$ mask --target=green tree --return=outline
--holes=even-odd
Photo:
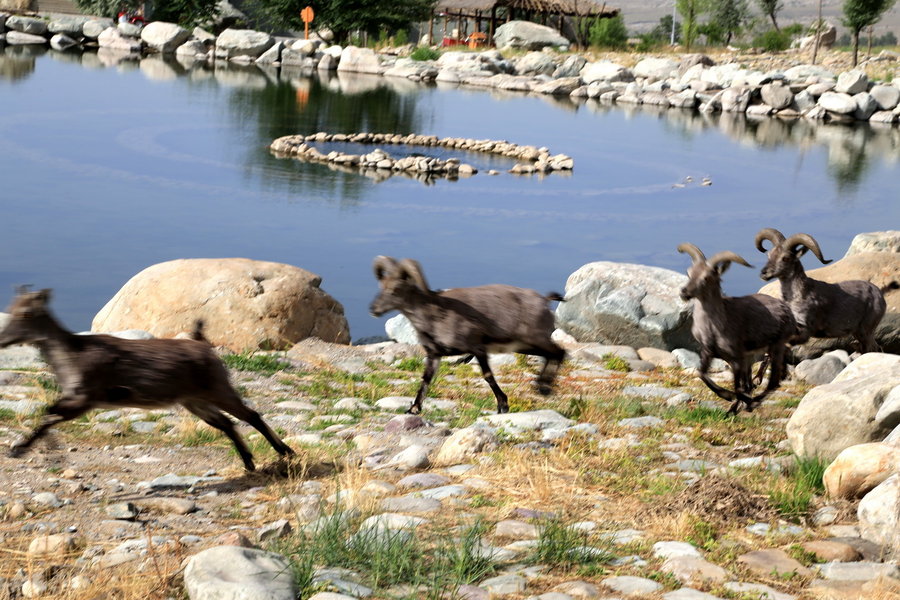
[[[894,5],[895,0],[844,0],[843,9],[844,17],[842,21],[845,26],[849,28],[852,36],[853,50],[852,66],[858,66],[859,35],[864,28],[874,24],[880,20],[884,13]]]
[[[777,21],[777,14],[783,7],[781,0],[757,0],[758,5],[764,14],[769,17],[776,31],[780,31]]]
[[[303,25],[299,12],[306,6],[311,6],[315,12],[314,28],[329,28],[334,34],[337,42],[344,43],[349,39],[351,33],[358,30],[377,36],[381,31],[394,32],[407,28],[410,24],[428,19],[432,12],[436,0],[368,0],[364,2],[357,0],[253,0],[248,2],[245,8],[278,29],[302,29]]]
[[[679,43],[681,38],[680,32],[681,24],[677,22],[674,22],[673,15],[667,14],[660,18],[659,23],[649,32],[650,38],[663,42],[667,42],[671,40],[672,33],[674,29],[674,43]]]
[[[740,32],[749,17],[749,11],[746,0],[719,0],[712,5],[712,9],[710,13],[709,25],[714,27],[716,32],[720,37],[718,41],[727,45],[731,43],[732,38]]]
[[[699,17],[708,10],[708,0],[676,0],[676,9],[682,17],[682,38],[686,49],[689,50],[699,34]]]
[[[622,48],[626,46],[628,38],[628,32],[621,15],[617,15],[612,18],[597,18],[592,24],[589,31],[589,43],[594,46],[612,48]]]

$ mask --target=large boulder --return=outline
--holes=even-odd
[[[566,302],[560,303],[556,313],[558,326],[581,342],[615,343],[637,347],[654,347],[670,350],[683,347],[695,348],[696,343],[691,333],[691,307],[680,299],[679,292],[688,279],[685,275],[667,269],[633,264],[609,262],[596,262],[585,265],[569,276],[566,285]]]
[[[48,30],[48,21],[42,19],[31,17],[14,15],[7,17],[5,25],[9,30],[16,31],[23,33],[42,36],[46,34]]]
[[[135,38],[123,35],[117,27],[109,27],[102,32],[98,37],[98,45],[102,48],[130,53],[140,53],[142,48],[141,40]]]
[[[860,502],[857,512],[861,534],[864,538],[891,549],[896,553],[900,553],[900,497],[900,473],[895,473],[866,495]]]
[[[832,383],[816,387],[807,393],[798,405],[786,426],[787,437],[794,452],[801,456],[816,456],[833,461],[841,451],[855,445],[882,441],[900,422],[900,402],[887,402],[893,390],[900,385],[900,356],[877,353],[869,353],[862,356],[836,376]]]
[[[271,47],[275,42],[274,38],[268,33],[251,30],[229,29],[223,31],[216,40],[215,49],[215,57],[226,59],[255,59]]]
[[[557,66],[552,57],[544,52],[530,52],[515,62],[516,72],[520,75],[550,75],[555,71]]]
[[[496,48],[518,48],[530,50],[539,50],[545,47],[568,47],[570,43],[568,39],[562,36],[553,28],[526,21],[510,21],[497,28],[493,38]]]
[[[348,46],[343,48],[337,68],[337,72],[351,72],[377,74],[381,73],[384,69],[381,65],[378,55],[373,49],[367,48],[361,48],[353,46]]]
[[[851,114],[857,110],[857,105],[853,97],[845,93],[833,92],[825,92],[818,99],[817,104],[826,110],[838,114]]]
[[[843,450],[824,472],[823,481],[827,494],[835,498],[855,499],[864,495],[894,473],[900,472],[900,448],[882,442],[856,445]],[[900,393],[900,386],[896,390]]]
[[[292,265],[237,258],[224,259],[180,259],[152,266],[133,276],[93,319],[92,331],[105,332],[132,329],[146,330],[156,337],[173,337],[182,332],[192,330],[198,318],[204,321],[204,334],[211,343],[235,350],[286,348],[307,337],[317,337],[328,342],[349,343],[349,330],[342,306],[320,288],[321,277]]]
[[[585,84],[590,84],[598,81],[615,82],[629,82],[634,80],[634,73],[629,69],[616,63],[606,60],[595,62],[585,64],[580,73],[581,78]]]
[[[855,69],[840,73],[838,76],[835,91],[841,93],[852,95],[866,91],[868,87],[868,78],[864,71]]]
[[[849,280],[867,280],[880,287],[887,285],[892,281],[900,281],[900,252],[896,251],[900,243],[900,232],[888,231],[863,234],[858,235],[851,244],[850,249],[842,259],[823,267],[806,271],[811,278],[832,283]],[[900,290],[890,290],[884,295],[887,302],[887,311],[876,331],[876,340],[884,352],[900,353]],[[816,339],[793,349],[794,355],[801,359],[819,355],[826,351],[841,348],[851,351],[858,348],[853,340],[848,338]],[[780,284],[777,280],[762,287],[759,292],[781,298]]]
[[[196,554],[189,559],[184,571],[185,588],[191,600],[292,600],[297,597],[294,575],[288,560],[281,555],[260,550],[235,546],[216,546]]]
[[[761,96],[764,103],[776,110],[781,110],[789,107],[793,100],[793,94],[789,86],[784,85],[779,81],[773,81],[762,86],[761,91]]]
[[[642,60],[636,64],[633,70],[635,76],[655,80],[665,80],[674,75],[679,67],[679,63],[669,58],[656,58],[650,57]]]
[[[141,39],[147,46],[149,50],[161,53],[173,53],[176,49],[187,41],[191,37],[191,33],[183,28],[176,24],[159,21],[154,21],[145,26],[141,31]]]

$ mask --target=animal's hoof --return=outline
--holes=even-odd
[[[509,407],[507,406],[500,406],[502,407],[498,407],[498,414],[505,414],[509,412]]]
[[[421,411],[420,409],[414,406],[411,406],[406,412],[406,414],[416,415],[420,413]]]
[[[552,388],[549,384],[541,383],[537,387],[539,393],[544,396],[549,396],[552,392]]]
[[[8,456],[11,458],[18,458],[22,456],[25,451],[25,447],[20,444],[15,444],[9,449]]]

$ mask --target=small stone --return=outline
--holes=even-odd
[[[729,582],[724,584],[724,588],[735,593],[740,594],[748,595],[755,598],[757,597],[761,600],[796,600],[795,596],[780,592],[766,585],[762,584],[738,582]]]
[[[38,505],[56,508],[63,506],[63,502],[52,492],[42,492],[32,496],[31,501]]]
[[[486,589],[492,595],[504,595],[515,594],[524,592],[527,586],[527,580],[523,577],[516,575],[503,575],[496,577],[490,578],[479,583],[479,587]]]
[[[58,554],[64,554],[74,549],[76,545],[76,541],[74,535],[67,533],[36,537],[29,545],[28,552],[28,556],[42,556]]]
[[[127,502],[121,502],[109,505],[105,509],[105,513],[114,519],[131,520],[137,517],[138,511],[134,504]]]
[[[671,558],[679,556],[686,556],[698,558],[702,558],[701,553],[691,544],[686,542],[672,541],[657,542],[653,546],[653,555],[659,558]]]
[[[746,553],[738,557],[737,561],[745,566],[755,574],[761,577],[771,577],[773,573],[777,576],[787,576],[795,573],[801,576],[809,576],[812,572],[807,568],[781,550],[775,549],[767,549]]]
[[[602,584],[615,592],[630,596],[634,596],[651,594],[663,588],[661,584],[649,579],[633,576],[614,576],[602,580]]]
[[[815,554],[818,559],[823,562],[852,562],[860,560],[861,556],[859,552],[849,544],[834,541],[822,540],[803,542],[799,545],[806,551]]]

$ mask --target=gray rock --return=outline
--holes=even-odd
[[[477,585],[482,588],[488,590],[491,595],[503,595],[516,594],[524,592],[527,586],[527,581],[524,577],[517,575],[502,575],[484,580]]]
[[[551,409],[540,410],[484,416],[479,418],[476,422],[476,426],[480,424],[486,424],[496,428],[501,428],[514,435],[530,431],[538,431],[546,429],[556,429],[568,427],[574,425],[574,421],[566,418]]]
[[[609,83],[616,82],[630,82],[634,80],[634,74],[630,69],[610,61],[605,60],[597,62],[588,63],[583,67],[580,73],[581,78],[584,83],[589,85],[595,82],[601,81]]]
[[[674,556],[667,559],[660,568],[661,572],[670,573],[684,583],[695,582],[711,582],[718,583],[723,582],[730,577],[726,570],[702,558],[694,556]]]
[[[861,535],[865,538],[883,546],[892,548],[896,552],[900,552],[900,516],[897,509],[900,504],[900,473],[891,476],[877,486],[862,498],[858,506],[857,513]]]
[[[900,568],[897,564],[862,561],[858,562],[833,562],[815,565],[815,568],[823,578],[832,580],[855,581],[869,581],[883,577],[900,578]]]
[[[59,33],[52,35],[50,41],[50,45],[52,49],[59,51],[63,51],[78,45],[78,42],[67,35]]]
[[[492,428],[482,427],[468,427],[455,432],[444,441],[435,458],[435,463],[439,465],[454,465],[471,459],[483,452],[489,451],[496,447],[498,442],[496,433]]]
[[[761,95],[764,103],[775,110],[779,110],[787,108],[791,105],[794,96],[789,86],[783,85],[779,80],[762,86],[761,91]]]
[[[58,508],[64,505],[63,501],[59,499],[57,495],[51,492],[42,492],[32,496],[31,501],[36,504],[53,508]]]
[[[689,543],[676,541],[662,541],[653,544],[653,553],[656,558],[671,558],[681,556],[685,556],[699,558],[703,557],[696,547]]]
[[[854,95],[867,90],[868,86],[868,78],[864,71],[854,69],[840,73],[838,76],[835,91],[839,93]]]
[[[291,534],[293,528],[287,519],[279,519],[260,528],[257,534],[257,539],[261,542],[284,538]]]
[[[353,46],[348,46],[343,48],[337,68],[337,72],[354,72],[361,73],[380,74],[384,69],[381,64],[380,58],[374,50],[367,48],[360,48]]]
[[[632,576],[614,576],[602,580],[602,584],[615,592],[623,594],[627,596],[652,594],[663,588],[661,584],[649,579]]]
[[[315,571],[313,579],[313,584],[325,584],[338,590],[339,593],[349,595],[356,598],[365,598],[371,595],[373,590],[361,584],[357,580],[360,576],[349,569],[337,568],[320,568]]]
[[[830,383],[845,367],[845,363],[839,358],[831,353],[829,353],[815,359],[808,359],[801,362],[796,366],[794,373],[794,377],[802,381],[815,385],[820,385]]]
[[[383,513],[367,518],[359,527],[359,532],[372,531],[378,532],[387,531],[413,530],[429,522],[424,518],[392,513]]]
[[[752,90],[748,87],[729,87],[723,91],[719,100],[723,112],[732,112],[745,113],[749,105]]]
[[[107,49],[136,54],[141,52],[142,46],[140,40],[123,35],[117,27],[110,27],[101,32],[97,39],[99,46]]]
[[[581,80],[577,77],[564,78],[556,79],[539,84],[533,87],[532,91],[535,93],[561,96],[570,94],[581,85]]]
[[[110,19],[92,19],[85,22],[82,27],[82,33],[86,38],[95,40],[98,39],[101,33],[108,28],[114,27],[114,22]]]
[[[33,35],[44,36],[48,31],[48,22],[43,19],[18,15],[7,16],[5,27],[13,32],[19,32]]]
[[[156,478],[150,481],[139,482],[136,486],[140,489],[148,489],[152,490],[176,488],[189,488],[194,486],[199,483],[221,481],[222,477],[212,476],[181,476],[171,473]]]
[[[551,76],[556,79],[561,78],[579,77],[581,71],[586,63],[586,59],[582,56],[574,54],[567,57],[563,63],[553,72]]]
[[[879,110],[886,111],[890,111],[897,107],[900,100],[900,88],[890,85],[879,84],[872,87],[869,93],[875,101]]]
[[[10,401],[12,400],[0,400],[0,410],[8,410],[19,416],[31,416],[36,414],[42,410],[45,405],[41,402],[26,400]]]
[[[847,115],[857,111],[857,105],[854,99],[849,95],[845,93],[833,92],[826,92],[819,97],[817,104],[826,110],[834,113]]]
[[[722,586],[728,590],[738,594],[749,595],[752,597],[757,597],[761,600],[795,600],[796,596],[780,592],[766,585],[762,584],[738,582],[727,582]]]
[[[868,92],[862,92],[853,96],[853,99],[857,106],[857,108],[853,113],[854,118],[858,120],[868,120],[872,115],[877,110],[878,106],[874,98]]]
[[[184,585],[191,600],[293,600],[298,596],[290,564],[286,558],[277,554],[238,546],[218,546],[203,551],[193,556],[188,560],[184,573]]]
[[[498,49],[509,48],[517,48],[531,50],[539,50],[546,47],[559,47],[568,48],[569,40],[562,36],[553,28],[526,21],[510,21],[496,28],[493,38],[494,44]]]
[[[687,277],[670,270],[633,264],[606,262],[596,262],[585,265],[569,276],[566,285],[566,302],[560,304],[556,312],[559,327],[580,341],[608,343],[612,341],[634,347],[650,346],[668,349],[694,346],[695,342],[690,332],[690,307],[679,298],[679,290],[687,281]]]
[[[426,468],[430,463],[428,449],[422,445],[414,444],[403,450],[391,458],[392,459],[386,464],[402,471]]]
[[[660,399],[665,400],[671,397],[682,393],[681,390],[674,388],[668,388],[651,385],[644,385],[640,386],[625,386],[621,391],[621,395],[635,396],[647,399]]]
[[[651,80],[664,80],[673,76],[679,67],[680,64],[668,58],[657,58],[649,57],[638,62],[633,69],[635,77],[642,77]]]
[[[794,452],[802,456],[819,456],[832,461],[843,449],[857,444],[881,441],[892,431],[900,417],[896,412],[883,413],[881,421],[875,418],[879,410],[893,388],[900,385],[900,356],[876,353],[870,353],[862,356],[838,374],[831,383],[814,388],[804,396],[788,422],[786,428],[788,439]]]
[[[216,40],[215,53],[216,57],[230,60],[238,58],[249,60],[255,59],[272,46],[275,42],[271,35],[264,32],[249,30],[229,29],[223,31]]]
[[[787,69],[784,73],[785,79],[790,83],[807,81],[812,77],[823,79],[835,79],[834,73],[826,68],[818,65],[799,65]]]
[[[154,21],[149,23],[141,30],[140,35],[141,39],[147,46],[150,51],[162,53],[172,53],[180,46],[186,42],[191,37],[191,33],[176,24],[159,21]]]
[[[517,74],[534,76],[539,75],[549,75],[556,69],[556,65],[553,59],[549,54],[542,52],[530,52],[520,58],[514,63]]]
[[[132,520],[138,516],[138,509],[130,502],[120,502],[109,505],[105,508],[105,513],[114,519]]]
[[[873,252],[900,253],[900,231],[881,231],[877,232],[862,233],[855,235],[844,257],[857,254]],[[899,94],[900,88],[897,88]]]
[[[440,474],[430,473],[419,473],[407,476],[399,480],[396,485],[400,488],[430,488],[445,485],[449,483],[450,479]]]
[[[645,416],[639,417],[621,419],[616,426],[632,429],[642,429],[662,426],[665,422],[664,420],[654,416]]]
[[[403,314],[399,314],[385,321],[385,331],[388,337],[397,342],[412,345],[416,345],[420,344],[417,332],[409,320]]]
[[[381,509],[388,512],[393,512],[417,514],[432,514],[441,510],[441,501],[431,498],[425,498],[415,495],[408,495],[399,497],[385,498],[380,505]]]
[[[43,35],[30,34],[17,31],[9,31],[5,36],[6,45],[42,45],[47,43],[47,39],[42,36]]]
[[[60,33],[73,38],[82,37],[83,25],[90,17],[79,16],[59,15],[55,15],[50,18],[48,25],[48,32],[52,34]]]
[[[675,591],[662,594],[663,600],[724,600],[720,597],[690,588],[685,587]]]
[[[115,27],[120,35],[128,38],[139,39],[143,27],[139,24],[125,23],[118,23]]]

